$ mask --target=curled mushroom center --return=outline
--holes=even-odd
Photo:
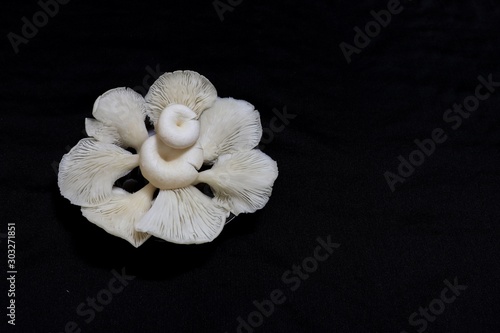
[[[159,118],[156,127],[157,133],[165,145],[177,149],[183,149],[192,146],[198,139],[200,131],[200,126],[199,122],[196,118],[197,114],[186,106],[178,104],[173,104],[165,108]]]
[[[203,152],[201,146],[197,143],[200,131],[200,126],[195,112],[183,105],[174,104],[165,108],[162,112],[157,122],[156,127],[157,134],[150,137],[143,143],[139,153],[140,157],[140,168],[143,175],[148,181],[156,187],[163,190],[181,188],[191,185],[197,178],[199,169],[203,162]]]

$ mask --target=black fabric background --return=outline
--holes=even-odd
[[[500,8],[494,1],[403,1],[404,8],[348,65],[338,45],[342,42],[353,44],[354,27],[362,27],[373,18],[369,11],[387,8],[387,1],[243,1],[220,20],[211,1],[202,2],[70,1],[15,54],[6,36],[10,32],[21,34],[23,15],[30,19],[40,8],[35,0],[3,3],[2,20],[0,148],[2,217],[0,233],[7,233],[7,223],[17,223],[16,327],[7,325],[6,238],[1,238],[1,332],[64,332],[66,323],[74,321],[82,332],[237,332],[238,317],[247,318],[256,308],[253,302],[267,300],[274,289],[283,290],[286,300],[253,331],[257,332],[415,332],[423,326],[410,326],[408,317],[440,296],[445,279],[468,286],[424,331],[428,332],[499,332],[499,276],[500,90],[494,93],[455,131],[443,119],[444,111],[473,94],[480,75],[500,82]],[[190,68],[206,76],[216,86],[219,96],[248,100],[260,111],[263,127],[269,127],[277,109],[297,116],[265,146],[264,151],[278,162],[280,172],[268,205],[255,214],[237,216],[213,243],[195,246],[181,246],[150,240],[137,249],[86,221],[77,208],[60,196],[53,164],[83,137],[84,117],[90,117],[94,100],[106,90],[120,86],[141,87],[149,67],[164,72]],[[449,138],[392,193],[384,177],[385,171],[397,172],[399,154],[407,158],[416,147],[414,139],[428,139],[435,128],[442,128]],[[78,305],[107,287],[115,271],[124,269],[135,278],[88,324],[76,311]],[[317,238],[329,237],[340,245],[294,292],[281,276],[315,252]]]

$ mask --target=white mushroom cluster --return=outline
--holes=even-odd
[[[231,98],[220,98],[211,82],[203,76],[193,71],[176,71],[162,75],[156,80],[145,97],[128,88],[117,88],[108,91],[97,99],[93,108],[94,119],[86,119],[85,125],[88,138],[84,138],[63,157],[59,167],[58,184],[62,195],[73,204],[81,206],[82,214],[90,221],[109,233],[122,238],[137,247],[153,235],[169,242],[184,244],[197,244],[211,241],[220,234],[229,214],[251,213],[264,207],[269,199],[278,171],[276,162],[256,148],[262,135],[262,128],[258,111],[248,102]],[[116,182],[137,167],[148,183],[141,189],[132,193],[116,186]],[[210,185],[214,197],[205,195],[195,186],[202,183]],[[148,133],[146,125],[146,116],[155,128]],[[203,165],[207,166],[204,171],[199,171]]]

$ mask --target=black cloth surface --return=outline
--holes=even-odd
[[[492,1],[312,1],[227,0],[198,2],[82,1],[33,1],[5,3],[2,12],[2,63],[0,132],[1,196],[1,332],[464,332],[500,332],[499,297],[500,72],[500,6]],[[108,89],[127,86],[144,93],[160,73],[190,69],[205,75],[216,87],[219,96],[247,100],[259,110],[265,133],[261,149],[278,162],[279,172],[269,204],[254,214],[242,214],[232,221],[213,242],[201,245],[177,245],[150,239],[138,249],[89,222],[58,191],[56,169],[61,157],[84,136],[84,118],[91,117],[94,100]],[[8,223],[15,223],[15,297],[8,296]],[[10,300],[15,299],[15,326],[7,323]]]

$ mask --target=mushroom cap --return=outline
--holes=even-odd
[[[261,151],[257,149],[253,150],[222,155],[218,158],[211,169],[199,173],[198,182],[209,184],[215,195],[214,200],[220,205],[227,208],[235,215],[242,213],[252,213],[264,207],[268,201],[271,195],[274,182],[278,175],[277,163]]]
[[[199,141],[203,149],[205,163],[212,164],[219,155],[228,154],[240,151],[246,151],[255,148],[258,144],[262,135],[262,129],[259,112],[255,109],[253,105],[245,101],[231,98],[217,98],[213,106],[203,112],[200,118],[201,129]]]
[[[147,139],[141,147],[140,156],[140,168],[144,177],[156,187],[163,190],[180,188],[191,185],[195,181],[198,176],[198,170],[201,166],[203,162],[203,153],[200,145],[194,145],[185,149],[174,149],[164,144],[161,140],[158,135],[153,135]]]
[[[228,211],[220,206],[193,186],[186,187],[173,190],[161,190],[154,202],[152,207],[136,225],[136,230],[142,232],[150,234],[170,242],[181,244],[197,244],[209,242],[216,238],[223,229],[226,217],[230,214]]]
[[[156,125],[162,111],[168,106],[172,104],[181,104],[187,106],[196,113],[198,117],[202,112],[213,104],[217,96],[217,92],[215,88],[209,80],[203,76],[193,71],[185,70],[166,73],[160,76],[153,84],[145,97],[147,104],[146,112],[152,122]]]
[[[94,206],[105,202],[109,200],[113,187],[114,182],[118,179],[128,174],[131,170],[139,165],[139,156],[131,153],[113,144],[100,142],[92,138],[86,138],[79,141],[77,145],[64,155],[59,166],[58,183],[61,193],[64,197],[70,200],[72,204],[83,206]]]
[[[179,104],[173,104],[166,107],[162,112],[156,126],[157,135],[158,135],[165,145],[177,149],[182,149],[187,148],[195,144],[199,137],[200,129],[200,124],[197,118],[197,114],[186,106]]]
[[[115,144],[121,147],[125,147],[128,145],[121,139],[120,135],[115,127],[106,125],[100,121],[92,118],[85,118],[85,130],[88,136],[92,137],[96,139],[101,142]]]
[[[99,127],[90,125],[86,127],[94,134],[101,134],[105,132],[111,133],[112,137],[120,139],[111,143],[116,143],[126,147],[134,147],[137,151],[148,136],[144,121],[145,119],[145,101],[143,97],[132,89],[123,87],[109,90],[96,99],[93,109],[93,116],[103,124]],[[98,139],[103,138],[103,135],[99,135]],[[102,127],[107,127],[106,132]],[[98,127],[101,130],[97,131]],[[109,140],[104,141],[109,143]]]
[[[151,235],[144,233],[135,230],[135,225],[145,214],[152,206],[153,195],[156,189],[150,183],[140,190],[132,194],[125,191],[117,187],[113,188],[111,198],[108,202],[92,207],[81,207],[82,214],[91,222],[102,228],[107,232],[113,235],[124,239],[136,247],[142,245]]]

